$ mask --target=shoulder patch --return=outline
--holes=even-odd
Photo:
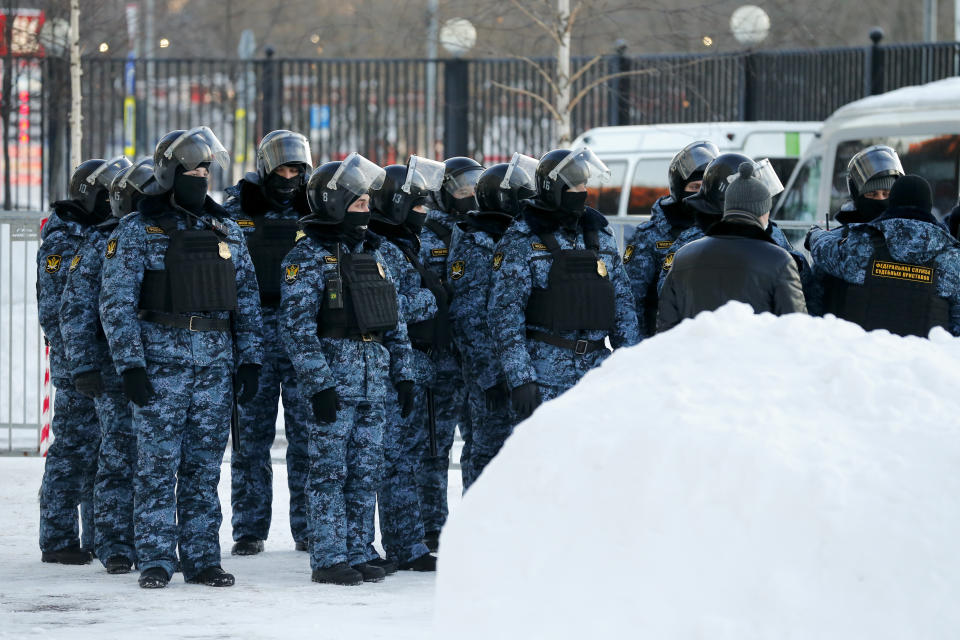
[[[324,262],[328,264],[334,264],[338,263],[338,258],[335,256],[330,255],[326,255],[325,257],[324,255]]]
[[[453,262],[451,266],[451,279],[456,280],[460,279],[464,275],[465,267],[465,261],[461,260]]]
[[[533,250],[538,251],[546,251],[548,250],[546,245],[542,243],[536,242],[535,242],[531,245]]]
[[[238,226],[242,228],[255,228],[256,224],[253,220],[245,218],[241,218],[236,221]]]
[[[671,268],[674,260],[675,252],[672,252],[667,254],[664,260],[662,267],[662,271],[669,271]]]
[[[290,264],[285,269],[285,280],[289,285],[296,281],[299,271],[299,264]]]
[[[631,244],[626,246],[623,256],[623,263],[629,263],[633,256],[635,251],[635,246]]]
[[[504,256],[504,254],[499,252],[494,254],[493,259],[493,269],[498,270],[501,268]]]
[[[165,234],[164,230],[160,227],[156,226],[147,226],[146,228],[146,232],[150,234]]]
[[[75,254],[72,259],[70,265],[69,270],[74,271],[80,263],[81,259],[81,254]]]
[[[437,249],[432,249],[430,253],[431,257],[446,257],[450,251],[446,248],[439,248]]]
[[[110,238],[107,243],[105,257],[108,258],[112,258],[116,255],[118,244],[118,240],[115,238]]]
[[[302,239],[308,235],[302,230],[297,230],[296,234],[295,235],[295,243],[300,241]]]
[[[60,268],[62,259],[61,255],[57,254],[51,254],[46,256],[45,263],[45,271],[48,273],[53,273],[58,272]]]
[[[662,250],[669,249],[673,245],[673,241],[656,241],[656,247],[658,250]]]

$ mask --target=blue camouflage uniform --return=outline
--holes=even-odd
[[[432,356],[436,369],[436,376],[431,387],[435,400],[437,441],[437,457],[430,456],[426,434],[422,434],[421,457],[418,475],[424,526],[428,534],[439,534],[448,515],[447,495],[449,460],[455,431],[458,426],[466,447],[469,451],[470,430],[466,386],[462,378],[458,354],[451,348],[434,352]],[[421,246],[420,253],[422,262],[438,276],[442,282],[447,283],[449,245],[455,223],[454,217],[438,210],[430,210],[420,237]],[[417,403],[413,413],[421,413],[416,419],[416,424],[427,424],[427,403]]]
[[[925,265],[933,269],[937,295],[949,303],[949,324],[946,328],[955,336],[960,336],[960,244],[931,216],[926,219],[914,219],[900,216],[897,211],[891,210],[870,222],[849,224],[838,230],[824,231],[815,228],[808,238],[814,262],[827,274],[853,285],[863,285],[875,252],[873,239],[876,231],[880,232],[894,261],[911,265]]]
[[[92,221],[84,209],[72,201],[60,201],[53,205],[54,211],[47,220],[41,234],[42,241],[37,254],[37,289],[39,321],[49,345],[51,378],[56,390],[51,428],[55,439],[47,452],[40,494],[40,548],[44,551],[55,551],[80,546],[85,549],[94,549],[94,529],[93,486],[100,440],[100,429],[93,400],[80,394],[73,386],[71,366],[66,358],[61,331],[60,304],[69,268]],[[77,513],[79,506],[82,522],[82,540]]]
[[[690,228],[692,221],[682,221],[668,215],[668,211],[672,211],[678,207],[672,196],[665,196],[658,199],[651,208],[650,220],[638,225],[624,248],[623,263],[630,280],[634,295],[641,337],[648,337],[656,333],[656,318],[658,298],[657,284],[666,258],[673,244],[685,230]]]
[[[134,512],[133,480],[137,453],[130,406],[122,391],[121,381],[113,364],[99,317],[99,301],[101,289],[101,273],[109,236],[119,224],[119,219],[113,218],[92,228],[70,264],[67,281],[60,308],[61,332],[73,376],[87,372],[99,372],[105,390],[94,399],[99,422],[101,442],[94,489],[95,547],[97,556],[103,563],[116,556],[124,556],[133,566],[136,562],[133,516]]]
[[[378,492],[378,502],[383,546],[388,557],[404,564],[428,554],[429,550],[423,542],[424,529],[416,474],[419,460],[421,438],[417,435],[426,431],[428,425],[412,422],[416,418],[424,418],[423,412],[413,412],[403,419],[395,393],[388,393],[385,406],[386,414],[383,437],[384,466]],[[407,325],[431,319],[437,314],[437,302],[433,293],[422,285],[420,275],[407,258],[400,246],[417,256],[419,244],[415,236],[397,235],[382,238],[379,251],[386,267],[397,287],[400,311]],[[425,403],[426,385],[434,378],[434,365],[429,355],[415,347],[410,353],[415,385],[414,393],[418,404]]]
[[[206,225],[171,208],[166,194],[142,199],[138,211],[125,217],[109,240],[104,260],[100,306],[101,320],[118,373],[143,366],[156,394],[144,407],[133,407],[133,425],[137,440],[138,458],[134,487],[136,548],[140,571],[160,566],[171,577],[177,563],[177,547],[185,580],[189,581],[208,568],[220,565],[219,531],[222,517],[217,491],[222,459],[228,437],[233,393],[232,376],[238,365],[259,365],[263,359],[259,297],[255,273],[239,227],[226,216],[226,212],[207,196],[201,216]],[[219,227],[221,258],[229,259],[235,273],[237,312],[177,313],[183,319],[210,318],[228,322],[231,330],[196,331],[138,318],[138,306],[146,270],[163,270],[172,230],[207,229],[211,223]]]
[[[471,216],[469,220],[459,223],[454,230],[448,260],[450,266],[449,281],[453,292],[450,309],[453,338],[461,358],[462,376],[466,383],[472,430],[469,448],[465,445],[461,458],[465,491],[475,482],[489,462],[495,457],[512,431],[514,420],[507,401],[502,407],[487,409],[485,391],[506,382],[498,355],[495,338],[487,322],[487,312],[493,272],[491,267],[496,245],[507,225],[486,220],[478,216]]]
[[[307,453],[307,435],[311,409],[308,402],[299,395],[297,376],[285,350],[279,327],[279,299],[265,299],[261,291],[265,359],[261,370],[257,394],[251,401],[238,407],[242,447],[231,455],[232,516],[233,540],[248,536],[261,540],[267,539],[271,523],[273,491],[271,449],[275,438],[278,403],[282,394],[284,413],[284,429],[287,441],[286,456],[290,529],[295,542],[308,542],[307,508],[305,490],[309,464]],[[306,214],[305,201],[299,206],[302,196],[289,208],[279,211],[262,197],[260,186],[253,180],[254,174],[225,190],[229,198],[223,205],[228,214],[238,225],[248,241],[264,222],[281,221],[292,223]],[[258,269],[265,270],[273,266],[273,274],[279,283],[281,276],[279,265],[268,259]],[[258,272],[259,279],[267,275]]]
[[[401,316],[395,329],[384,333],[384,344],[352,338],[319,338],[318,317],[325,289],[325,276],[338,272],[337,246],[341,254],[369,253],[382,265],[386,262],[378,250],[379,239],[371,236],[362,244],[347,245],[307,224],[304,233],[284,260],[280,320],[288,354],[300,380],[299,391],[306,400],[325,389],[336,388],[340,406],[334,423],[324,425],[310,418],[308,449],[310,465],[307,483],[307,491],[312,570],[324,569],[343,562],[353,566],[377,559],[379,555],[373,547],[376,492],[381,473],[383,428],[385,423],[385,400],[396,393],[390,381],[414,381],[415,377],[405,323]],[[384,277],[392,278],[385,270]]]
[[[633,294],[613,235],[604,217],[592,208],[586,210],[575,233],[565,229],[545,228],[541,218],[532,216],[529,205],[521,216],[506,232],[497,247],[492,264],[493,280],[489,302],[488,322],[495,340],[508,385],[512,390],[531,382],[537,384],[543,401],[554,398],[573,386],[590,370],[598,366],[610,353],[605,349],[594,350],[579,356],[574,350],[556,346],[527,336],[528,329],[548,333],[547,328],[526,322],[525,310],[533,288],[547,288],[552,262],[551,255],[535,231],[553,231],[560,249],[585,249],[584,233],[588,230],[597,231],[600,253],[607,275],[612,281],[615,299],[615,323],[609,338],[613,348],[631,346],[640,340]],[[562,332],[558,337],[570,341],[603,341],[608,334],[602,330]]]

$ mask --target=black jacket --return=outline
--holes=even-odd
[[[751,215],[732,215],[713,225],[705,237],[690,243],[677,252],[660,294],[658,331],[665,331],[702,311],[713,311],[732,299],[750,304],[756,312],[771,312],[777,315],[807,311],[800,279],[795,260],[789,253],[775,244],[769,235]]]

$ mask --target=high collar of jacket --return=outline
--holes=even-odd
[[[839,224],[844,225],[855,223],[865,223],[876,219],[876,216],[869,215],[858,210],[852,201],[847,201],[841,208],[834,217]]]
[[[755,217],[749,215],[733,214],[724,217],[709,227],[705,233],[707,237],[730,236],[765,241],[777,245],[771,236],[772,226],[768,226],[765,230]]]
[[[376,250],[381,246],[383,239],[380,235],[372,232],[368,229],[361,244],[355,244],[344,237],[338,225],[334,225],[317,223],[314,219],[315,215],[311,215],[300,219],[300,227],[306,235],[321,245],[328,247],[340,242],[354,251],[361,249],[368,251]]]
[[[280,213],[293,212],[299,217],[304,217],[310,213],[304,189],[298,189],[289,207],[282,209],[268,199],[264,193],[264,189],[259,180],[259,176],[255,173],[247,173],[234,188],[228,189],[229,195],[235,195],[239,198],[242,211],[246,214],[252,216],[259,216],[271,211],[276,211]]]
[[[140,200],[138,207],[138,211],[142,214],[149,217],[155,217],[172,213],[178,215],[182,215],[179,210],[172,205],[170,191],[153,196],[146,196]],[[223,219],[227,217],[227,212],[215,201],[208,194],[205,198],[203,208],[200,213],[194,215],[208,215],[218,219]]]
[[[941,224],[931,212],[926,211],[913,207],[893,207],[887,209],[884,213],[874,219],[874,222],[881,222],[887,220],[900,219],[913,220],[933,224],[938,226],[942,226]]]
[[[538,235],[542,233],[554,233],[560,229],[560,222],[557,218],[558,213],[540,208],[534,205],[532,201],[529,201],[522,214],[524,220],[528,225],[533,233]],[[604,216],[596,210],[587,206],[584,213],[578,221],[578,229],[581,233],[585,231],[602,230],[608,226],[608,222]]]
[[[51,207],[60,219],[64,222],[70,222],[78,224],[85,227],[94,225],[104,221],[103,219],[89,213],[77,202],[73,200],[61,200],[52,203]]]
[[[654,204],[652,211],[652,218],[655,211],[659,210],[663,217],[669,228],[686,229],[694,225],[695,221],[694,217],[688,208],[684,207],[682,203],[675,201],[672,196],[665,196],[658,199]]]
[[[457,224],[461,229],[466,232],[478,231],[483,232],[499,240],[513,221],[513,217],[507,214],[496,212],[475,211],[470,213],[463,221]]]
[[[369,231],[378,237],[389,240],[395,243],[405,243],[419,253],[420,245],[419,237],[403,224],[399,225],[391,225],[375,219],[371,219],[369,225]]]

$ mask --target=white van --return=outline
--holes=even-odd
[[[713,141],[722,152],[738,152],[755,159],[769,157],[781,180],[785,180],[811,143],[822,125],[818,122],[766,122],[724,122],[602,127],[587,130],[572,143],[571,149],[586,143],[611,170],[611,179],[605,183],[591,184],[589,204],[608,216],[638,216],[649,215],[650,208],[657,198],[668,193],[668,165],[677,152],[689,143],[698,140]]]
[[[898,152],[905,172],[918,174],[930,181],[933,190],[935,215],[945,216],[957,202],[960,167],[960,78],[956,77],[917,86],[907,87],[856,101],[843,106],[824,122],[821,134],[809,147],[787,183],[786,188],[774,209],[773,217],[790,227],[802,222],[824,224],[827,213],[832,217],[848,197],[846,167],[851,156],[866,147],[878,144],[888,145]]]

